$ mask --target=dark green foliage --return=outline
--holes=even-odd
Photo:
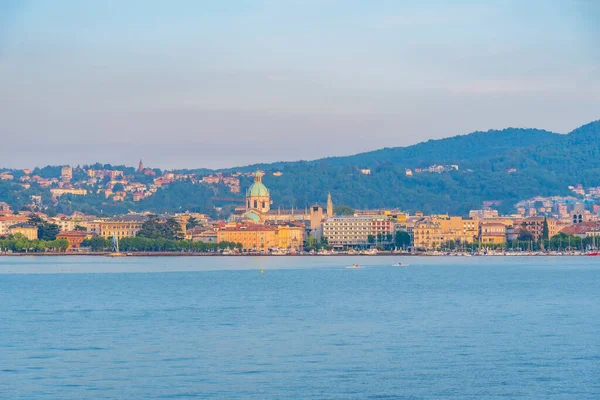
[[[544,240],[548,240],[549,238],[549,230],[548,223],[546,218],[544,218],[543,228],[542,235],[542,239]]]
[[[112,248],[112,241],[99,236],[95,236],[89,239],[85,239],[81,244],[82,247],[89,247],[93,251],[103,251],[108,250]]]
[[[45,241],[51,241],[56,240],[56,237],[60,231],[59,226],[55,224],[50,223],[41,219],[38,215],[32,215],[28,221],[29,224],[34,225],[38,228],[38,239]]]
[[[411,238],[409,233],[405,231],[397,231],[395,235],[394,242],[395,246],[398,248],[403,248],[409,246],[411,242]]]
[[[143,238],[154,239],[177,240],[183,239],[180,225],[174,218],[170,218],[165,221],[160,221],[156,216],[152,216],[142,224],[140,231],[137,233],[137,237]]]
[[[191,217],[186,224],[186,229],[192,229],[197,226],[199,225],[199,221],[196,218],[192,217]]]
[[[326,204],[327,192],[331,191],[334,204],[345,204],[352,208],[372,208],[397,207],[411,212],[467,214],[470,209],[480,208],[484,200],[500,200],[500,212],[512,212],[515,202],[536,196],[569,195],[568,185],[580,183],[586,186],[600,186],[600,120],[580,127],[566,136],[535,129],[506,129],[499,131],[480,132],[439,140],[433,140],[408,147],[383,149],[346,157],[327,158],[322,160],[263,164],[231,169],[228,171],[251,171],[258,167],[268,172],[262,180],[270,190],[275,207],[302,209],[315,203]],[[87,196],[62,196],[57,206],[46,211],[69,213],[77,211],[100,216],[123,213],[130,211],[174,212],[187,210],[208,213],[214,217],[224,217],[234,203],[215,199],[235,197],[242,199],[244,194],[232,195],[224,185],[208,186],[180,180],[136,203],[129,199],[123,202],[108,200],[93,191]],[[0,181],[0,201],[6,201],[16,210],[30,202],[30,195],[43,195],[45,205],[50,203],[49,190],[34,185],[29,189],[24,189],[16,183]],[[460,170],[443,173],[417,173],[412,176],[405,175],[405,169],[423,168],[435,164],[457,164]],[[121,169],[129,176],[133,175],[150,182],[151,178],[139,176],[134,168],[97,164],[96,169]],[[60,175],[60,167],[48,167],[34,171],[48,177]],[[249,177],[241,176],[242,189],[247,188],[252,181]],[[223,215],[218,215],[214,208],[216,202],[225,210]],[[362,175],[359,168],[371,168],[371,175]],[[282,170],[283,176],[275,177],[269,172]],[[516,169],[513,174],[506,171]]]
[[[528,231],[524,229],[522,229],[519,234],[517,238],[518,241],[522,241],[525,242],[533,240],[533,235]]]
[[[127,252],[187,252],[212,252],[229,249],[241,249],[242,245],[230,242],[210,243],[194,242],[187,240],[170,240],[163,238],[147,238],[138,236],[124,238],[119,241],[120,250]]]
[[[0,251],[5,251],[9,250],[15,252],[39,252],[54,251],[65,252],[70,243],[65,239],[45,240],[37,240],[39,239],[30,240],[19,234],[16,235],[12,235],[4,239],[0,238]]]
[[[334,206],[333,213],[334,215],[341,216],[353,216],[356,210],[346,205],[340,205],[335,207]]]

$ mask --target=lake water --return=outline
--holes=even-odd
[[[410,267],[390,267],[400,259],[389,257],[186,257],[109,259],[101,257],[0,257],[0,399],[523,399],[600,399],[600,258],[491,257],[401,258]],[[345,269],[354,262],[365,266],[361,269]]]

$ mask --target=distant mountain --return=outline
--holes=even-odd
[[[568,185],[600,186],[600,121],[595,121],[566,134],[559,134],[541,130],[512,128],[479,132],[438,140],[433,140],[406,147],[387,148],[344,157],[333,157],[310,161],[280,162],[219,170],[223,172],[263,170],[267,173],[263,181],[271,191],[274,206],[304,208],[316,202],[325,203],[327,194],[331,192],[335,204],[344,204],[357,208],[398,207],[405,210],[441,213],[466,214],[469,209],[480,208],[485,200],[496,200],[502,203],[498,208],[504,212],[513,211],[514,203],[534,196],[565,195],[571,194]],[[244,197],[244,188],[250,186],[250,178],[241,176],[242,193],[233,195],[224,184],[208,187],[183,181],[172,184],[150,197],[139,202],[108,202],[99,195],[73,198],[68,196],[61,197],[55,211],[68,213],[74,211],[111,213],[129,210],[149,210],[154,212],[192,210],[210,212],[216,205],[226,207],[238,204],[227,199]],[[31,194],[47,195],[44,190],[33,188],[20,194],[20,186],[0,181],[0,199],[18,206],[25,203]],[[56,175],[55,167],[48,167],[38,172]],[[203,170],[187,170],[204,175],[217,171]],[[437,165],[443,172],[429,172],[429,168]],[[281,176],[273,176],[276,171],[282,172]]]
[[[281,177],[267,176],[263,180],[271,190],[275,203],[284,206],[302,207],[317,200],[323,202],[327,192],[331,191],[335,202],[361,208],[384,207],[398,207],[412,211],[466,213],[469,209],[481,207],[483,200],[499,200],[501,211],[511,211],[514,204],[520,200],[538,195],[570,195],[568,186],[580,183],[586,186],[600,186],[600,120],[581,127],[566,135],[541,130],[512,128],[479,132],[438,140],[433,140],[406,147],[389,148],[343,157],[335,157],[309,161],[253,165],[246,169],[258,167],[267,171],[278,170],[283,172]],[[444,173],[415,172],[433,165],[456,165],[459,169]],[[370,169],[370,175],[363,175],[361,169]],[[413,172],[412,176],[406,175],[406,168]]]

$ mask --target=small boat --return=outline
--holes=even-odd
[[[600,253],[596,251],[592,252],[587,253],[587,256],[600,256]]]
[[[409,264],[397,263],[393,264],[392,265],[392,266],[397,267],[405,267],[409,266]]]
[[[363,268],[358,265],[358,264],[354,264],[350,266],[346,266],[346,269],[356,269]]]

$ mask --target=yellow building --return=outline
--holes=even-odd
[[[437,249],[450,242],[458,243],[473,243],[477,240],[479,233],[479,221],[475,219],[458,217],[443,215],[423,218],[415,222],[413,230],[414,236],[414,245],[419,248],[428,249]]]
[[[241,243],[244,251],[256,251],[267,252],[271,249],[277,247],[279,243],[276,237],[276,228],[268,226],[249,224],[250,225],[223,227],[217,231],[217,238],[218,242],[228,242]]]
[[[26,223],[20,223],[15,225],[10,226],[9,231],[10,235],[15,235],[19,234],[30,240],[38,239],[38,229],[36,226]]]
[[[118,239],[126,237],[135,237],[140,229],[146,218],[141,216],[136,215],[134,216],[124,216],[113,219],[100,221],[99,226],[100,232],[100,236],[110,239],[114,236]]]
[[[294,252],[302,250],[304,241],[304,228],[290,224],[286,225],[268,225],[249,224],[245,225],[226,226],[217,231],[217,242],[228,242],[241,243],[244,251],[257,251],[266,252],[276,249],[280,249]]]
[[[438,217],[443,238],[443,242],[449,242],[451,241],[463,243],[473,243],[476,239],[479,233],[479,223],[477,219],[467,218],[463,218],[459,216],[443,216]]]
[[[276,237],[279,249],[287,250],[295,252],[302,250],[304,241],[304,234],[305,230],[303,226],[289,225],[277,225]]]
[[[416,222],[414,228],[414,246],[423,249],[439,249],[444,241],[440,222],[429,218],[425,218]]]
[[[483,246],[490,245],[500,245],[506,243],[506,225],[500,222],[483,222],[481,223],[479,240]]]

